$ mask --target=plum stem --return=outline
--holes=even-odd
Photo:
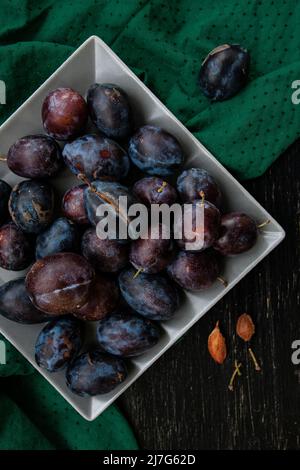
[[[7,157],[3,155],[0,155],[0,161],[7,161]]]
[[[260,367],[256,358],[252,349],[250,348],[248,348],[249,353],[252,360],[254,364],[256,372],[257,371],[261,371],[261,367]]]
[[[234,383],[235,378],[237,375],[240,376],[242,375],[240,368],[242,367],[242,363],[238,363],[235,359],[234,366],[234,370],[229,383],[228,387],[230,391],[233,391],[234,389],[233,385]]]
[[[260,229],[264,227],[269,224],[270,224],[271,221],[268,219],[262,223],[258,225],[257,224],[257,229]]]
[[[228,284],[227,280],[220,276],[218,278],[217,276],[217,280],[224,286],[225,289],[228,285]]]
[[[134,273],[133,279],[137,278],[139,275],[139,274],[143,272],[143,268],[139,268],[135,274]]]
[[[163,181],[161,185],[157,190],[158,193],[161,193],[166,185],[167,185],[167,182],[165,181]]]
[[[201,204],[202,208],[204,206],[205,198],[205,194],[203,190],[202,189],[199,193],[199,194],[201,198]]]

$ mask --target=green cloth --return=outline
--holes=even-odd
[[[1,0],[0,5],[0,79],[7,83],[7,104],[0,107],[0,122],[4,121],[89,35],[98,35],[130,66],[141,75],[147,84],[166,105],[218,159],[240,178],[251,178],[260,175],[300,133],[299,108],[291,102],[291,82],[300,78],[300,3],[296,0],[277,1],[265,0],[260,1],[164,0],[107,0],[103,1],[89,0]],[[78,416],[46,381],[31,369],[8,344],[10,359],[8,366],[0,366],[0,374],[12,377],[0,379],[2,396],[0,403],[0,448],[80,448],[124,449],[136,447],[135,440],[124,420],[116,409],[112,407],[93,423],[86,422]],[[210,50],[222,43],[239,43],[248,49],[251,55],[251,74],[247,87],[232,99],[224,102],[211,104],[201,93],[197,84],[197,76],[201,62]]]
[[[126,420],[115,406],[111,406],[98,418],[92,422],[87,421],[80,416],[48,382],[37,372],[32,367],[10,344],[6,341],[6,364],[0,366],[0,450],[47,450],[53,449],[92,450],[111,450],[138,449],[137,444],[134,436]]]

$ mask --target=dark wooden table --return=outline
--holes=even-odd
[[[283,154],[264,176],[244,184],[253,196],[274,216],[287,232],[285,241],[262,262],[194,326],[182,340],[173,347],[124,394],[118,403],[133,426],[141,448],[148,449],[283,449],[300,448],[300,367],[291,363],[291,344],[296,339],[300,339],[300,178],[300,140]],[[262,373],[256,372],[248,356],[246,346],[234,335],[236,319],[244,311],[252,315],[256,325],[256,334],[252,342],[253,348],[262,366]],[[230,347],[228,360],[221,366],[216,365],[207,353],[207,337],[218,319]],[[243,362],[242,374],[233,392],[228,391],[228,384],[232,371],[235,357]]]

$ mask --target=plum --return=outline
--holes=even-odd
[[[258,231],[256,222],[250,217],[247,214],[239,212],[232,212],[222,216],[219,237],[214,244],[214,248],[223,255],[236,255],[247,251],[253,247],[257,241]]]
[[[153,176],[149,176],[141,179],[136,182],[133,187],[133,193],[136,198],[148,207],[152,204],[166,204],[171,205],[176,202],[177,198],[177,194],[175,189],[169,183],[165,181],[161,178]]]
[[[124,362],[119,358],[110,356],[99,350],[95,349],[82,354],[73,361],[68,368],[66,376],[68,386],[72,392],[82,397],[93,396],[107,393],[111,391],[124,381],[127,376],[127,371]]]
[[[80,225],[84,225],[89,223],[85,207],[84,200],[84,192],[87,187],[86,183],[71,188],[64,194],[62,202],[62,211],[63,215],[75,223]]]
[[[12,188],[11,189],[10,185],[3,180],[0,179],[0,223],[4,223],[7,218],[9,214],[8,211],[8,203]]]
[[[104,277],[98,274],[95,279],[93,286],[90,290],[89,297],[87,303],[77,310],[74,314],[77,318],[84,320],[93,321],[99,320],[103,318],[108,314],[113,312],[117,306],[119,302],[119,290],[114,280]]]
[[[35,346],[35,358],[36,362],[40,367],[45,369],[50,372],[56,372],[65,368],[80,350],[82,343],[81,323],[77,319],[70,317],[62,317],[50,321],[41,331],[37,339]]]
[[[84,232],[81,244],[82,255],[94,266],[96,270],[104,272],[116,272],[125,267],[128,262],[129,256],[129,248],[127,244],[121,243],[116,240],[104,239],[100,239],[97,235],[95,227],[90,227]]]
[[[120,145],[106,137],[92,134],[87,134],[65,145],[63,152],[63,157],[66,164],[75,175],[82,174],[91,181],[96,179],[113,180],[119,180],[127,176],[129,169],[129,159],[126,152]]]
[[[10,222],[0,227],[0,267],[8,270],[17,271],[25,269],[30,264],[33,259],[33,245],[31,239],[19,228],[12,222]]]
[[[180,305],[180,295],[178,287],[168,278],[165,275],[159,274],[154,275],[141,273],[136,277],[134,269],[130,268],[122,271],[119,276],[119,284],[121,292],[125,300],[130,307],[141,315],[152,320],[161,321],[171,319]]]
[[[148,229],[147,238],[140,238],[132,242],[130,248],[129,259],[132,265],[137,269],[145,273],[156,273],[163,270],[172,260],[174,253],[174,247],[172,239],[170,237],[166,238],[163,237],[164,229],[162,225],[158,225]],[[151,230],[155,232],[155,237],[152,235]]]
[[[53,138],[64,141],[76,137],[82,133],[86,126],[88,118],[88,110],[86,102],[78,92],[70,88],[57,88],[49,93],[44,100],[42,107],[42,120],[45,131]]]
[[[116,139],[124,139],[130,135],[132,128],[132,119],[130,106],[127,94],[121,88],[114,84],[101,84],[95,83],[89,87],[87,94],[87,103],[91,119],[99,130],[109,137]]]
[[[121,239],[125,242],[128,237],[128,227],[131,219],[128,217],[127,212],[124,208],[119,206],[119,197],[126,198],[127,205],[127,209],[136,202],[134,198],[127,187],[115,182],[95,180],[85,191],[84,196],[85,205],[90,223],[96,226],[98,223],[106,218],[106,214],[102,216],[97,215],[97,210],[100,205],[103,204],[109,205],[111,212],[111,216],[115,218],[117,227],[113,234],[107,238]],[[120,224],[122,231],[124,231],[124,237],[118,230]]]
[[[23,324],[31,324],[40,323],[48,321],[51,317],[38,309],[32,304],[26,290],[25,283],[25,278],[19,278],[7,282],[0,287],[0,314],[10,320]]]
[[[178,252],[172,263],[168,266],[167,271],[171,278],[183,288],[187,290],[196,291],[200,291],[209,288],[218,278],[220,271],[218,260],[212,251],[205,250],[205,251],[198,252],[182,251]]]
[[[151,175],[165,176],[173,174],[183,164],[184,158],[182,149],[179,143],[175,137],[162,128],[150,125],[147,125],[137,130],[137,131],[130,140],[128,152],[133,163],[141,170]]]
[[[52,222],[54,215],[54,195],[53,188],[48,183],[37,180],[26,180],[19,182],[13,189],[9,201],[9,211],[13,220],[17,226],[27,233],[39,233],[44,230]]]
[[[174,224],[174,233],[177,233],[179,238],[176,241],[180,248],[192,251],[199,251],[211,247],[218,237],[219,232],[221,216],[217,207],[205,200],[195,200],[193,203],[185,205],[182,213],[182,221],[178,219],[175,219]]]
[[[41,310],[47,313],[55,315],[61,315],[75,312],[88,301],[90,289],[94,280],[94,270],[84,257],[73,253],[58,253],[50,255],[35,262],[27,274],[26,279],[26,288],[30,298],[34,305]]]
[[[232,45],[224,44],[213,49],[202,63],[199,76],[199,84],[202,91],[206,96],[212,100],[217,101],[225,100],[232,97],[242,89],[246,84],[249,72],[250,60],[250,56],[247,50],[236,44]]]
[[[200,192],[204,192],[205,199],[219,208],[221,204],[222,196],[219,187],[213,177],[205,170],[201,168],[189,168],[191,169],[184,170],[179,176],[177,180],[177,189],[181,199],[185,203],[192,202],[197,199],[199,199]]]
[[[38,235],[36,241],[36,260],[52,254],[62,252],[72,252],[77,251],[79,244],[79,234],[77,229],[75,225],[67,219],[62,217],[55,220],[50,227],[49,227],[43,232]]]
[[[61,151],[59,146],[54,139],[49,136],[40,134],[28,135],[17,140],[9,149],[7,156],[7,164],[11,171],[20,176],[26,178],[45,178],[53,176],[60,169],[62,164]]]
[[[98,323],[97,338],[100,346],[107,352],[114,355],[122,357],[134,357],[142,354],[154,346],[158,341],[160,336],[160,332],[157,326],[149,320],[147,319],[126,311],[119,311],[106,317]]]

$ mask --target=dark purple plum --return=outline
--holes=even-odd
[[[164,230],[162,224],[157,227],[153,227],[154,233],[154,237],[151,232],[151,227],[149,228],[147,238],[140,238],[132,242],[130,248],[129,259],[132,265],[138,270],[140,270],[145,273],[157,273],[165,268],[172,260],[174,253],[174,245],[172,239],[163,237]]]
[[[70,317],[63,317],[50,321],[41,331],[35,345],[35,360],[39,367],[43,368],[50,372],[56,372],[65,368],[80,351],[82,344],[82,334],[80,321]]]
[[[200,251],[211,247],[217,239],[219,235],[220,224],[221,216],[219,211],[216,206],[206,201],[197,200],[192,203],[185,204],[182,210],[182,220],[175,218],[174,225],[174,233],[177,233],[179,238],[176,241],[180,248],[189,250],[190,251]]]
[[[232,212],[222,216],[221,220],[220,233],[219,239],[214,243],[214,248],[223,255],[236,255],[247,251],[253,247],[257,241],[258,231],[256,222],[252,218],[245,214],[240,212]]]
[[[82,174],[91,181],[96,179],[111,180],[119,180],[126,177],[128,173],[130,164],[129,159],[126,152],[120,145],[106,137],[92,134],[88,134],[78,138],[72,142],[65,145],[63,152],[63,157],[66,164],[75,175]]]
[[[132,119],[131,110],[127,94],[121,88],[114,84],[101,84],[95,83],[89,87],[87,94],[87,103],[91,119],[99,130],[109,137],[116,139],[124,139],[130,135],[132,128]]]
[[[0,179],[0,223],[4,223],[7,218],[9,214],[8,211],[8,203],[9,199],[12,189],[9,184],[5,182],[6,181]]]
[[[220,267],[217,259],[213,252],[207,251],[197,252],[179,251],[172,263],[168,266],[167,271],[171,278],[183,288],[187,290],[196,291],[200,291],[209,288],[217,279],[220,273]]]
[[[180,168],[184,161],[184,157],[182,149],[179,143],[175,137],[166,131],[159,127],[147,125],[137,130],[137,131],[130,140],[129,147],[129,155],[132,161],[139,169],[148,174],[161,176],[170,175]]]
[[[164,275],[160,274],[153,275],[141,273],[136,277],[134,269],[130,268],[121,272],[119,276],[119,284],[122,295],[129,306],[134,310],[143,316],[152,320],[159,321],[167,320],[173,317],[179,306],[180,300],[180,296],[178,288],[171,280]]]
[[[84,201],[90,223],[96,225],[101,221],[106,220],[106,214],[102,216],[97,215],[97,209],[102,204],[109,205],[111,217],[115,216],[117,228],[120,225],[125,237],[128,230],[128,226],[131,221],[123,207],[119,207],[119,198],[123,197],[127,198],[127,209],[136,202],[128,188],[116,182],[104,181],[97,180],[91,183],[91,186],[86,189],[84,195]],[[125,239],[117,229],[117,233],[115,239],[121,239],[125,241]]]
[[[36,251],[35,249],[36,260],[52,254],[62,252],[77,252],[79,245],[79,234],[76,226],[71,222],[67,219],[62,217],[57,219],[43,232],[38,235],[36,241]]]
[[[136,182],[133,187],[133,193],[136,198],[148,207],[152,204],[166,204],[171,205],[177,201],[177,195],[176,191],[169,183],[158,177],[153,177],[149,176],[141,179]]]
[[[99,322],[97,333],[97,338],[100,346],[107,352],[113,355],[124,357],[133,357],[138,356],[149,350],[151,348],[158,342],[160,336],[160,332],[157,326],[149,320],[132,313],[122,312],[116,312],[116,313],[109,315]]]
[[[128,244],[121,243],[116,240],[104,239],[100,239],[97,235],[95,227],[91,227],[86,230],[82,237],[81,248],[83,256],[94,266],[97,271],[108,272],[116,272],[125,267],[129,259],[129,249]]]
[[[53,176],[60,168],[62,164],[61,151],[59,146],[54,139],[46,135],[40,135],[38,134],[25,136],[17,140],[10,148],[7,155],[7,164],[11,171],[22,177],[29,178],[45,178]]]
[[[202,91],[208,98],[214,101],[220,101],[230,98],[240,91],[246,84],[249,72],[250,60],[250,56],[247,50],[236,44],[234,45],[224,44],[213,49],[202,63],[199,76],[199,84]]]
[[[89,297],[87,303],[85,304],[73,314],[76,316],[76,317],[83,320],[94,321],[100,320],[115,310],[119,302],[120,295],[119,290],[114,280],[105,277],[98,274],[95,279],[93,286],[91,287]]]
[[[76,137],[82,133],[86,126],[88,118],[88,110],[87,105],[83,97],[76,91],[70,88],[58,88],[48,94],[45,99],[42,106],[42,119],[44,128],[47,134],[56,139],[64,141]]]
[[[52,188],[48,183],[37,180],[27,180],[19,182],[13,189],[9,201],[9,211],[13,220],[17,226],[27,233],[39,233],[47,228],[53,220],[54,214],[54,193]]]
[[[72,221],[76,223],[81,225],[88,224],[89,222],[86,211],[84,201],[84,192],[87,187],[86,183],[81,185],[75,186],[70,189],[64,194],[62,202],[62,209],[63,215]]]
[[[25,269],[30,264],[33,259],[33,247],[32,242],[27,235],[23,233],[21,229],[16,226],[13,222],[10,222],[0,227],[0,267],[8,270],[17,271]]]
[[[83,397],[99,395],[107,393],[114,389],[125,380],[127,376],[127,372],[125,364],[120,358],[110,356],[99,350],[93,350],[82,354],[73,361],[68,368],[66,376],[68,386],[73,393]]]
[[[179,176],[177,180],[177,189],[181,199],[184,203],[188,202],[192,202],[197,199],[199,199],[200,193],[204,191],[205,199],[220,208],[222,196],[219,187],[211,175],[205,170],[201,168],[189,168],[191,169],[184,170]]]
[[[56,253],[35,262],[27,274],[26,279],[26,289],[31,300],[36,307],[45,312],[54,315],[61,315],[69,313],[74,313],[88,301],[90,290],[94,280],[94,270],[84,257],[73,253]]]
[[[52,318],[35,307],[30,300],[25,287],[25,278],[20,278],[18,279],[12,280],[0,286],[0,314],[10,320],[23,324],[34,324],[48,321]]]

